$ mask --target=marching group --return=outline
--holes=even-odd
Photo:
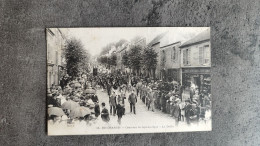
[[[189,125],[192,123],[197,123],[202,120],[206,122],[211,119],[211,109],[210,111],[211,103],[211,95],[203,90],[200,94],[197,88],[191,88],[190,97],[184,99],[183,95],[183,91],[185,87],[180,85],[177,81],[168,82],[146,78],[142,78],[135,76],[125,76],[120,74],[113,78],[113,76],[109,76],[106,85],[108,86],[103,86],[107,91],[107,93],[110,99],[110,114],[116,115],[115,114],[118,105],[116,101],[123,107],[123,115],[125,110],[124,107],[124,99],[126,99],[126,91],[131,92],[128,98],[128,102],[130,103],[130,112],[136,113],[135,106],[138,97],[146,106],[148,111],[156,112],[155,110],[168,114],[175,119],[175,124],[178,125],[179,121],[185,121]],[[98,83],[103,84],[102,81]]]
[[[89,123],[101,115],[102,121],[107,122],[111,121],[109,115],[118,116],[118,123],[121,124],[121,119],[126,113],[125,104],[126,104],[125,100],[128,99],[130,106],[130,111],[137,115],[135,107],[137,100],[141,100],[147,108],[148,111],[155,112],[161,111],[163,113],[168,114],[175,119],[176,126],[180,121],[184,121],[189,125],[193,122],[199,122],[200,120],[207,121],[211,118],[211,94],[204,92],[199,92],[197,88],[191,89],[192,91],[189,98],[183,98],[183,91],[185,87],[180,85],[181,84],[175,81],[169,82],[147,78],[142,78],[134,75],[112,74],[100,74],[96,76],[89,74],[80,76],[79,78],[73,79],[66,75],[60,81],[60,86],[52,86],[48,91],[48,109],[49,119],[53,121],[64,120],[72,121],[75,120],[82,120]],[[99,100],[96,94],[96,89],[99,88],[103,91],[106,91],[109,97],[109,111],[106,107],[106,105],[103,101],[100,105]],[[129,93],[129,96],[127,97],[125,93]]]

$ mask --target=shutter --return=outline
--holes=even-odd
[[[191,54],[190,56],[191,52],[191,49],[187,49],[188,56],[187,54],[188,58],[187,56],[188,60],[187,58],[187,64],[190,64],[191,62]]]
[[[207,64],[210,62],[210,48],[208,46],[208,45],[204,47],[204,63]]]
[[[185,66],[186,62],[186,50],[183,50],[183,63]]]
[[[199,47],[199,64],[203,64],[204,63],[203,56],[203,47]]]

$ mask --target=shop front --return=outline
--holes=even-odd
[[[168,69],[167,72],[167,78],[169,82],[175,81],[179,82],[180,80],[180,69]]]
[[[211,81],[210,68],[183,68],[182,71],[182,84],[184,87],[184,92],[188,98],[189,95],[191,99],[194,95],[198,96],[200,93],[209,94],[211,93]]]

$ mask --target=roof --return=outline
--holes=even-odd
[[[163,32],[165,33],[162,33],[156,36],[147,46],[150,47],[154,44],[158,43],[168,32]]]
[[[187,41],[180,46],[180,48],[182,48],[196,44],[202,42],[210,40],[210,29],[208,29],[204,31],[193,38]]]
[[[179,42],[173,42],[175,43],[168,44],[164,46],[160,47],[161,49],[169,46],[175,45],[179,43],[181,43],[181,41],[177,41]]]

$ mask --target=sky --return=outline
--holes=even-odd
[[[207,29],[209,29],[209,27],[103,27],[99,28],[98,27],[94,28],[69,28],[65,29],[61,28],[61,32],[67,30],[67,38],[75,38],[81,40],[85,50],[86,49],[92,56],[97,55],[101,52],[103,47],[110,43],[114,42],[118,42],[119,40],[124,39],[128,41],[130,41],[137,36],[142,36],[146,38],[147,45],[154,37],[155,37],[160,34],[166,32],[168,32],[169,36],[168,41],[169,39],[169,44],[172,43],[179,41],[182,41],[182,43],[192,38],[201,32]]]

